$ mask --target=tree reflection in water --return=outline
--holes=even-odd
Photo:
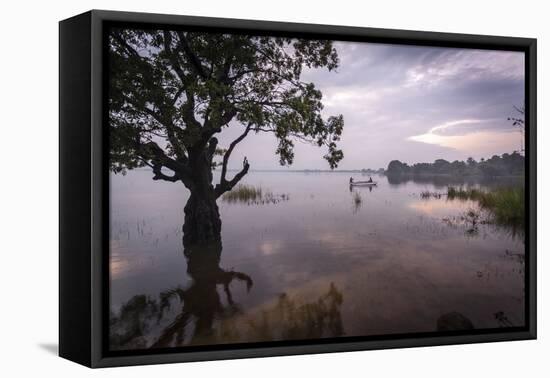
[[[219,267],[222,248],[221,242],[217,241],[204,245],[195,246],[184,249],[187,260],[187,272],[193,281],[190,287],[184,290],[180,288],[161,293],[160,312],[160,317],[162,317],[164,310],[170,307],[171,297],[176,296],[181,304],[181,311],[173,322],[163,330],[160,336],[151,346],[153,348],[184,344],[186,329],[192,318],[196,319],[190,343],[195,344],[198,338],[208,338],[213,331],[213,323],[216,318],[223,319],[240,312],[238,306],[234,303],[230,289],[231,282],[236,279],[245,282],[248,292],[254,283],[249,276],[240,272],[226,271]],[[225,293],[228,305],[225,309],[217,289],[218,285],[222,286]]]
[[[110,331],[110,344],[112,350],[159,348],[193,345],[298,339],[340,336],[344,334],[340,310],[343,300],[341,293],[332,282],[328,291],[313,301],[307,302],[291,297],[284,293],[273,303],[245,312],[234,301],[230,286],[233,281],[242,281],[249,292],[254,283],[251,277],[241,272],[223,269],[219,266],[222,249],[221,241],[217,241],[204,245],[184,248],[187,261],[187,272],[192,279],[190,286],[186,288],[179,287],[160,293],[158,300],[142,295],[136,295],[123,305],[117,314],[111,314]],[[222,296],[217,288],[224,290]]]

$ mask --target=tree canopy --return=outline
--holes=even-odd
[[[331,42],[291,38],[197,32],[158,30],[134,30],[113,28],[109,34],[109,83],[110,169],[116,173],[139,167],[150,166],[156,180],[181,181],[192,190],[198,179],[195,168],[206,163],[210,169],[219,164],[221,168],[221,179],[215,188],[217,197],[230,189],[248,172],[249,164],[245,158],[242,170],[231,179],[226,178],[229,158],[235,146],[247,136],[254,133],[272,133],[278,140],[276,152],[281,165],[292,164],[294,157],[294,143],[298,139],[327,149],[324,157],[331,168],[336,168],[344,153],[337,147],[344,126],[343,115],[322,118],[322,93],[314,85],[301,79],[303,68],[323,68],[333,71],[338,67],[338,55]],[[221,149],[215,136],[228,126],[242,128],[241,134],[227,146]],[[220,156],[221,162],[214,162],[214,156]]]

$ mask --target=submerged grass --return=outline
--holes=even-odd
[[[222,200],[231,203],[259,204],[275,204],[281,201],[285,201],[289,200],[289,194],[282,194],[278,195],[259,186],[255,186],[243,184],[240,184],[222,196]]]
[[[472,200],[478,202],[481,207],[489,212],[494,222],[498,224],[507,225],[517,227],[523,227],[525,223],[525,207],[524,209],[525,197],[524,188],[500,188],[489,191],[486,191],[474,188],[465,189],[463,188],[449,187],[447,193],[447,199]]]
[[[244,184],[240,184],[228,192],[223,195],[223,200],[230,202],[253,202],[262,199],[262,188]]]
[[[432,198],[439,199],[442,197],[442,193],[435,192],[431,192],[426,190],[427,191],[424,191],[420,192],[420,197],[423,199],[428,199]]]

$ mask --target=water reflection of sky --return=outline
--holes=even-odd
[[[220,266],[226,269],[244,272],[254,280],[254,286],[249,293],[241,283],[231,283],[233,298],[243,312],[232,317],[233,326],[243,325],[247,314],[255,313],[277,301],[281,293],[306,301],[323,296],[332,282],[342,295],[341,316],[344,334],[349,336],[426,331],[434,331],[439,315],[456,311],[468,317],[477,328],[491,328],[501,326],[494,314],[502,311],[514,325],[523,325],[523,277],[517,260],[506,258],[508,253],[523,253],[524,244],[504,231],[488,225],[481,225],[478,234],[467,236],[464,227],[451,227],[441,219],[458,216],[473,207],[475,203],[419,198],[422,191],[442,192],[440,185],[410,182],[390,185],[384,177],[375,178],[380,184],[370,192],[368,188],[354,188],[361,198],[360,208],[354,204],[353,194],[347,185],[349,174],[335,173],[252,172],[243,180],[280,194],[289,194],[290,199],[276,204],[256,205],[220,203],[223,251]],[[187,193],[182,184],[153,182],[148,171],[134,171],[124,177],[112,176],[111,197],[111,305],[114,312],[134,295],[143,294],[156,298],[165,289],[188,286],[191,280],[186,273],[187,268],[181,245],[183,214]],[[220,337],[217,342],[227,341]]]

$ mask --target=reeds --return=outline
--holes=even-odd
[[[223,196],[223,200],[230,202],[245,202],[245,203],[257,201],[262,198],[262,188],[244,184],[239,184],[234,188],[230,191],[225,193]]]
[[[426,190],[427,191],[424,191],[420,192],[420,197],[423,199],[428,199],[432,198],[439,199],[442,197],[442,193],[435,192],[431,192]]]
[[[489,212],[493,221],[498,224],[514,226],[523,226],[525,221],[525,196],[524,189],[519,187],[511,188],[500,188],[487,191],[473,188],[465,189],[461,188],[449,187],[447,193],[447,199],[472,200],[478,202],[481,207]]]
[[[275,204],[282,201],[289,201],[289,194],[275,194],[271,191],[263,189],[262,187],[243,184],[239,184],[230,191],[225,193],[222,197],[223,201],[230,203],[258,204]]]

